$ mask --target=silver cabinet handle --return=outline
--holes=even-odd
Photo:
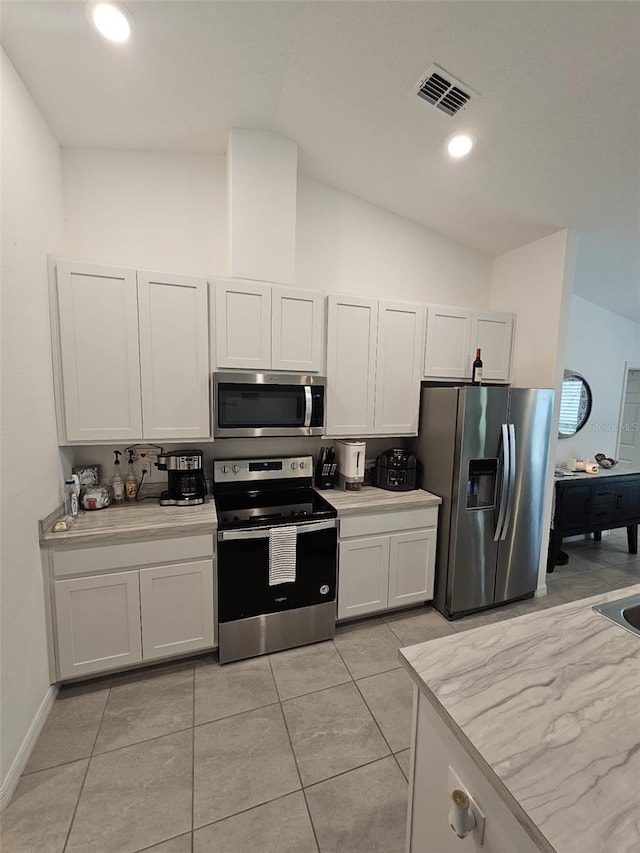
[[[508,500],[510,458],[509,441],[508,424],[502,424],[502,449],[503,459],[502,482],[500,502],[498,518],[493,538],[495,542],[499,541],[502,537]]]
[[[271,528],[248,529],[240,529],[218,532],[218,541],[230,541],[269,538]],[[302,535],[308,533],[334,528],[338,525],[335,518],[330,520],[321,522],[311,522],[307,524],[300,524],[295,526],[297,535]]]

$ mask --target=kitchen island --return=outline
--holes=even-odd
[[[461,849],[493,853],[632,853],[640,849],[640,638],[592,611],[592,605],[640,593],[640,583],[630,587],[407,648],[399,653],[415,684],[408,850],[421,853],[453,853]],[[461,842],[449,828],[450,790],[461,785],[472,796],[486,817],[484,844],[480,846],[477,834]]]

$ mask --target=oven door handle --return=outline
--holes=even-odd
[[[305,403],[305,413],[303,427],[311,427],[312,409],[312,394],[310,385],[304,385]]]
[[[246,529],[222,531],[218,531],[218,541],[227,541],[269,538],[271,528]],[[335,518],[330,520],[319,522],[312,522],[305,524],[295,525],[297,535],[334,528],[338,525]]]

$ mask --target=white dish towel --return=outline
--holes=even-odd
[[[280,526],[269,529],[269,585],[272,586],[288,582],[296,582],[296,550],[297,532],[295,526]]]

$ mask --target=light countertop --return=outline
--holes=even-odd
[[[370,511],[381,511],[398,510],[437,506],[442,502],[440,497],[421,489],[404,492],[395,492],[371,486],[365,486],[359,491],[344,491],[340,489],[318,490],[319,494],[333,507],[338,511],[338,517]]]
[[[619,463],[612,468],[599,468],[596,474],[590,474],[583,471],[573,472],[558,467],[556,471],[562,471],[564,475],[555,477],[560,481],[565,480],[584,479],[597,480],[602,478],[627,475],[630,474],[640,474],[640,468],[627,464]]]
[[[636,853],[640,841],[640,638],[592,611],[592,605],[640,593],[640,584],[402,649],[400,655],[415,682],[468,752],[476,750],[557,853]]]
[[[51,529],[54,520],[50,517],[41,522],[40,542],[43,547],[49,547],[88,544],[109,544],[147,537],[164,537],[208,533],[213,534],[217,528],[217,519],[214,501],[209,497],[204,504],[190,507],[164,507],[159,505],[158,500],[146,500],[138,503],[110,506],[105,509],[83,512],[68,531],[54,533]]]

